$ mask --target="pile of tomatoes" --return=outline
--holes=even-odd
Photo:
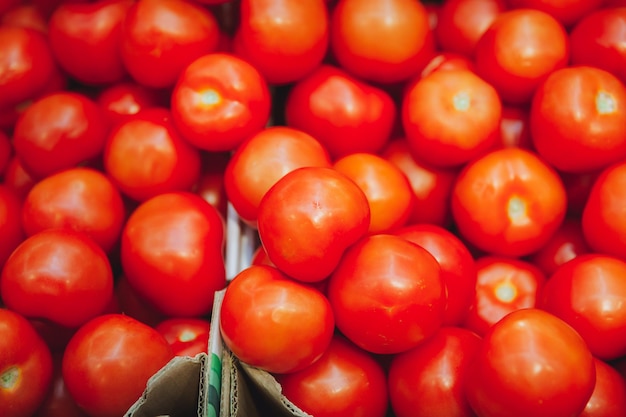
[[[313,416],[479,416],[592,417],[626,415],[626,37],[626,7],[618,0],[295,0],[0,0],[0,416],[122,416],[142,393],[149,378],[176,355],[193,355],[206,350],[215,292],[226,288],[218,324],[225,344],[241,361],[275,375],[289,401]],[[228,209],[259,238],[251,264],[229,275],[225,262]]]

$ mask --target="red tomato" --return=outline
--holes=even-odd
[[[0,183],[0,236],[3,236],[0,240],[0,272],[4,264],[10,255],[23,240],[25,236],[21,222],[22,201],[16,192],[8,186]]]
[[[408,87],[402,102],[402,122],[408,143],[413,153],[426,162],[438,166],[459,166],[487,152],[494,144],[499,132],[502,108],[501,101],[495,89],[470,70],[461,69],[457,70],[438,71],[418,80]]]
[[[0,129],[0,179],[2,179],[6,170],[10,160],[13,155],[13,146],[11,141],[9,137],[4,133]]]
[[[462,236],[478,248],[494,254],[510,256],[520,256],[529,254],[539,249],[547,242],[563,221],[566,209],[566,197],[564,187],[557,173],[537,156],[531,152],[517,148],[508,148],[493,151],[468,164],[458,177],[453,190],[451,206],[453,216]]]
[[[626,202],[626,162],[620,162],[603,170],[593,184],[582,213],[582,223],[583,233],[587,243],[593,251],[609,254],[626,260],[626,225],[623,221],[623,209]]]
[[[430,223],[442,226],[450,224],[451,219],[450,206],[449,201],[455,179],[457,175],[457,170],[453,168],[436,167],[424,162],[412,153],[407,140],[403,137],[391,141],[384,147],[380,154],[399,168],[409,180],[415,197],[415,203],[408,223]]]
[[[257,223],[260,239],[270,259],[282,272],[301,281],[310,282],[320,281],[328,277],[340,261],[345,250],[367,233],[370,222],[370,211],[367,198],[361,189],[350,179],[332,168],[316,167],[302,167],[287,173],[268,190],[259,205]]]
[[[94,3],[65,3],[56,8],[50,17],[48,33],[51,48],[57,63],[70,75],[75,79],[86,84],[102,84],[122,81],[127,75],[120,52],[121,40],[121,25],[133,1],[129,0],[99,0]]]
[[[462,69],[474,71],[474,65],[473,61],[470,57],[457,53],[444,51],[435,54],[421,72],[420,77],[425,77],[431,73],[439,70]]]
[[[626,379],[613,367],[600,359],[594,358],[596,374],[596,381],[594,390],[584,410],[578,417],[618,417],[626,415]]]
[[[508,9],[505,0],[449,0],[443,3],[438,14],[437,23],[434,30],[437,43],[440,49],[465,55],[469,57],[473,56],[476,44],[498,15]]]
[[[234,48],[236,53],[256,67],[270,84],[284,84],[296,81],[315,69],[326,55],[329,39],[329,25],[327,8],[323,0],[300,0],[296,2],[284,0],[242,0],[239,7],[239,26],[235,37]]]
[[[626,282],[624,278],[626,271],[626,262],[610,256],[598,254],[584,254],[564,264],[549,278],[542,292],[541,307],[559,317],[576,329],[586,342],[590,350],[596,357],[607,360],[615,359],[626,354],[626,334],[622,331],[626,323]]]
[[[16,193],[23,200],[34,185],[36,181],[24,168],[20,158],[15,155],[13,155],[7,164],[2,183]]]
[[[588,66],[572,66],[555,71],[538,88],[532,100],[530,119],[533,143],[539,155],[559,170],[567,172],[587,172],[603,168],[626,157],[626,87],[617,77],[601,69]]]
[[[83,325],[73,336],[65,350],[62,363],[62,373],[68,391],[77,404],[92,417],[118,417],[124,414],[143,392],[149,378],[165,365],[173,356],[170,346],[161,334],[154,329],[130,317],[119,314],[110,314],[97,317]]]
[[[623,47],[624,38],[624,30],[626,30],[626,7],[607,7],[597,9],[592,12],[582,16],[573,27],[570,32],[571,56],[571,64],[593,66],[610,72],[626,84],[626,51]],[[595,0],[588,0],[581,3],[599,2]]]
[[[252,226],[256,225],[260,201],[269,189],[281,178],[286,174],[298,168],[310,166],[324,167],[331,168],[331,161],[327,151],[316,139],[303,131],[294,128],[282,126],[273,126],[262,130],[245,140],[242,144],[233,154],[224,174],[225,187],[229,200],[241,218]]]
[[[366,196],[370,209],[370,218],[369,233],[376,233],[389,232],[404,226],[407,222],[412,212],[415,199],[411,185],[404,173],[394,164],[380,156],[368,153],[352,153],[336,160],[333,165],[334,169],[350,178],[361,188]]]
[[[327,294],[335,315],[336,326],[344,335],[358,346],[370,352],[382,354],[399,353],[415,347],[434,334],[443,322],[445,303],[445,289],[440,266],[434,257],[425,249],[403,238],[392,235],[379,234],[363,238],[348,249],[329,279]]]
[[[138,83],[151,87],[164,88],[173,86],[183,69],[195,59],[205,54],[215,51],[218,45],[219,35],[218,22],[212,13],[195,2],[184,0],[140,0],[133,3],[127,12],[121,28],[121,55],[125,68]]]
[[[548,13],[568,28],[575,24],[590,13],[599,8],[606,2],[603,0],[507,0],[507,3],[510,8],[521,8],[536,9]]]
[[[14,149],[26,170],[35,178],[42,178],[48,175],[90,160],[99,156],[104,147],[108,130],[108,124],[102,111],[94,101],[83,94],[68,91],[50,94],[38,99],[28,106],[16,124],[13,136]]]
[[[164,94],[159,90],[150,88],[134,82],[121,82],[106,86],[100,90],[96,98],[96,101],[108,116],[112,123],[119,123],[130,119],[134,115],[147,108],[162,107],[166,107],[169,103],[169,94]]]
[[[588,245],[583,234],[582,227],[580,220],[575,218],[566,218],[547,243],[536,252],[530,255],[529,259],[533,264],[541,269],[546,276],[552,275],[562,264],[583,254],[590,252]]]
[[[85,233],[106,251],[110,252],[119,239],[126,215],[124,203],[121,194],[109,178],[99,171],[90,168],[76,167],[49,176],[36,183],[25,198],[21,214],[21,219],[25,233],[29,236],[44,230],[54,228],[67,228]]]
[[[161,311],[169,316],[188,317],[200,316],[210,313],[213,304],[214,292],[223,289],[226,283],[224,262],[222,253],[224,241],[224,226],[223,221],[217,210],[198,195],[184,192],[173,192],[158,195],[142,203],[132,212],[123,229],[121,239],[121,259],[123,270],[132,288]]]
[[[511,312],[524,308],[534,308],[539,306],[539,296],[546,280],[545,274],[534,265],[519,259],[495,256],[484,256],[477,259],[475,263],[477,278],[475,294],[471,307],[463,322],[464,327],[482,336],[497,322]]]
[[[15,26],[28,28],[36,30],[46,35],[48,31],[48,24],[47,19],[42,10],[35,5],[31,4],[19,4],[0,14],[0,23],[3,25]]]
[[[0,109],[4,110],[28,100],[36,97],[45,90],[47,83],[52,79],[56,69],[56,64],[46,37],[40,32],[33,29],[6,25],[1,25],[0,30],[0,43],[4,52],[0,56]]]
[[[342,69],[329,65],[322,65],[307,76],[295,83],[288,93],[285,105],[285,118],[288,125],[309,133],[322,143],[334,159],[356,152],[378,152],[389,140],[397,113],[395,103],[386,91],[364,82]]]
[[[49,229],[35,234],[24,240],[15,250],[6,262],[0,276],[0,292],[5,305],[9,308],[27,317],[47,319],[57,324],[69,327],[77,327],[103,312],[107,306],[113,294],[113,278],[110,264],[104,251],[86,234],[64,229]]]
[[[199,148],[211,151],[232,151],[247,137],[260,131],[268,121],[271,105],[271,98],[267,84],[257,69],[247,62],[233,55],[222,53],[213,53],[199,57],[184,68],[173,90],[171,100],[171,109],[174,123],[186,140]]]
[[[281,386],[283,395],[302,410],[317,417],[338,417],[349,416],[372,417],[384,417],[387,411],[388,399],[386,375],[380,363],[376,361],[372,355],[364,351],[340,336],[336,335],[322,356],[312,365],[302,370],[287,374],[277,375],[277,379]]]
[[[278,270],[269,266],[252,266],[243,270],[231,281],[226,290],[221,308],[220,329],[225,345],[243,362],[273,373],[289,373],[304,369],[312,364],[322,356],[330,344],[334,330],[334,320],[332,311],[327,299],[318,291],[288,278]]]
[[[468,366],[480,344],[480,337],[468,330],[455,327],[442,327],[434,335],[418,346],[408,351],[393,356],[390,363],[388,381],[391,404],[395,417],[429,417],[436,416],[459,417],[473,417],[474,415],[465,396],[465,385],[471,382]]]
[[[497,16],[475,46],[475,62],[477,74],[494,86],[506,104],[522,104],[530,101],[537,87],[552,71],[566,66],[569,58],[569,41],[568,36],[562,24],[549,14],[535,9],[518,9],[504,11]]]
[[[200,176],[200,152],[181,137],[173,123],[170,111],[163,108],[151,108],[143,111],[116,126],[111,132],[105,145],[103,157],[104,169],[122,193],[136,201],[144,201],[161,193],[179,191],[190,191]]]
[[[45,398],[52,380],[53,365],[51,353],[43,340],[28,321],[18,313],[0,307],[0,370],[0,414],[5,417],[19,417],[33,415],[36,410]]]
[[[155,326],[156,330],[163,335],[170,345],[175,356],[189,356],[193,357],[198,354],[207,352],[211,324],[209,320],[201,318],[169,318],[162,321]]]
[[[595,368],[593,356],[578,333],[562,320],[542,310],[530,308],[518,310],[509,314],[493,326],[483,339],[468,370],[468,381],[465,386],[467,399],[477,415],[496,417],[529,417],[579,416],[592,394],[595,384]]]
[[[418,73],[435,54],[435,43],[429,20],[429,14],[421,2],[410,0],[339,0],[333,10],[331,17],[331,47],[333,55],[344,69],[360,78],[380,83],[390,83],[404,81]]]
[[[441,268],[441,275],[446,291],[446,303],[443,324],[448,325],[460,325],[465,318],[474,299],[477,277],[474,259],[468,248],[456,235],[440,226],[431,224],[411,224],[393,233],[422,247],[435,257]]]

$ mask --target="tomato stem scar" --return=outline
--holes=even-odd
[[[470,95],[466,92],[465,91],[461,91],[454,95],[453,100],[453,104],[455,109],[459,111],[465,111],[469,110],[471,101]]]
[[[595,105],[596,103],[596,108],[599,114],[610,114],[616,112],[616,102],[613,96],[609,93],[605,91],[600,91],[596,94]]]
[[[20,372],[19,367],[13,366],[6,369],[0,376],[0,389],[6,390],[10,390],[16,387],[20,378]]]

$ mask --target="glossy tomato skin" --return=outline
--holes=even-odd
[[[327,278],[339,262],[345,250],[368,232],[370,220],[370,211],[367,198],[361,189],[350,179],[332,168],[318,167],[302,167],[284,175],[265,195],[259,205],[257,224],[260,239],[270,259],[282,272],[301,281],[314,282]]]
[[[254,65],[270,84],[285,84],[299,80],[320,65],[327,52],[329,40],[329,21],[327,7],[323,0],[303,0],[296,2],[281,0],[243,0],[240,5],[239,27],[235,36],[234,49],[235,53]]]
[[[245,139],[261,130],[266,124],[269,118],[271,103],[271,99],[267,82],[256,68],[246,61],[234,55],[226,53],[211,53],[200,56],[183,69],[174,87],[171,98],[171,111],[175,125],[188,142],[201,149],[212,151],[232,151]]]
[[[241,361],[269,372],[280,374],[299,371],[311,365],[323,355],[331,341],[334,330],[334,316],[329,302],[319,291],[289,278],[274,267],[256,265],[242,270],[230,283],[226,290],[221,308],[220,329],[225,344]]]
[[[155,326],[156,330],[163,335],[170,345],[175,356],[188,356],[193,357],[198,354],[207,352],[211,321],[204,318],[169,318],[162,321]]]
[[[451,205],[452,214],[461,235],[478,248],[490,253],[508,256],[522,256],[532,253],[544,245],[564,220],[566,209],[566,196],[563,184],[555,170],[533,153],[519,148],[507,148],[493,151],[468,164],[459,175],[453,189]]]
[[[0,358],[0,413],[7,417],[17,417],[33,415],[37,408],[43,401],[47,393],[52,379],[53,365],[51,353],[44,341],[38,334],[28,320],[18,313],[4,308],[0,308]]]
[[[113,290],[113,280],[111,267],[105,252],[90,238],[85,234],[67,229],[50,229],[35,234],[24,240],[15,250],[5,264],[0,277],[0,293],[4,302],[7,307],[28,317],[45,319],[66,327],[77,327],[94,317],[103,313],[112,296]]]
[[[46,176],[91,160],[99,156],[103,151],[109,127],[107,121],[100,108],[94,101],[83,94],[75,92],[65,91],[47,95],[33,102],[24,112],[16,123],[13,138],[15,153],[19,156],[24,167],[33,177],[40,179]]]
[[[441,275],[441,268],[435,258],[425,249],[401,237],[385,234],[377,234],[363,238],[348,249],[328,280],[327,295],[334,312],[337,328],[356,345],[369,352],[381,354],[391,354],[405,351],[418,345],[435,333],[442,324],[445,305],[445,290]]]
[[[599,175],[592,185],[589,195],[583,208],[582,217],[583,234],[588,245],[593,251],[616,256],[622,259],[626,259],[626,226],[622,221],[622,215],[624,204],[626,200],[626,163],[618,162],[601,171]]]
[[[334,8],[331,17],[331,50],[340,66],[358,77],[366,80],[384,84],[405,81],[419,72],[435,53],[435,41],[430,25],[428,12],[422,3],[409,0],[396,0],[392,1],[378,0],[340,0]]]
[[[503,102],[507,104],[524,104],[529,102],[539,84],[554,70],[565,67],[568,63],[570,51],[568,36],[562,24],[549,14],[535,9],[515,9],[504,11],[498,15],[476,44],[474,56],[477,74],[494,86],[499,93]]]
[[[390,139],[397,111],[396,106],[389,94],[383,89],[362,81],[345,70],[325,63],[296,83],[288,93],[285,109],[285,117],[287,125],[300,129],[310,134],[322,143],[334,159],[356,152],[378,152]]]
[[[468,372],[469,365],[480,344],[480,337],[469,330],[457,327],[442,327],[431,337],[422,344],[408,351],[393,356],[390,361],[388,383],[392,409],[396,417],[429,417],[436,416],[459,417],[470,417],[475,416],[465,396],[465,385],[471,381],[471,376]]]
[[[62,373],[69,393],[79,406],[91,416],[97,417],[122,416],[142,394],[149,378],[166,364],[173,356],[171,348],[163,336],[154,329],[127,316],[119,314],[108,314],[97,317],[83,325],[74,335],[66,347],[62,362]]]
[[[288,399],[302,410],[317,417],[336,417],[345,416],[382,417],[386,415],[388,403],[387,382],[386,374],[381,365],[371,354],[362,350],[339,335],[335,335],[324,354],[312,365],[300,371],[276,376],[282,388],[282,392]]]
[[[421,78],[408,87],[402,102],[402,125],[412,152],[425,161],[436,166],[459,166],[487,152],[495,143],[499,130],[502,111],[501,101],[495,88],[468,69],[437,71]]]
[[[541,270],[529,262],[519,259],[496,256],[483,256],[476,259],[475,265],[477,277],[475,295],[468,313],[465,317],[463,323],[464,327],[482,336],[496,323],[510,312],[525,308],[534,308],[540,305],[540,295],[547,278]]]
[[[107,137],[103,152],[104,170],[123,194],[136,201],[141,202],[165,192],[190,191],[200,176],[201,163],[200,151],[183,139],[173,123],[171,112],[164,108],[151,108],[141,112],[114,127]]]
[[[548,162],[558,169],[565,172],[587,172],[600,169],[626,158],[626,88],[618,78],[609,72],[590,66],[571,66],[554,72],[539,86],[532,100],[530,118],[533,145],[539,154]]]
[[[122,232],[121,241],[121,259],[123,270],[131,287],[166,315],[179,317],[184,316],[192,317],[205,315],[211,311],[215,291],[222,289],[225,285],[225,268],[222,252],[224,241],[224,223],[216,209],[198,195],[186,192],[162,193],[140,204],[129,217]]]
[[[314,137],[299,129],[285,126],[273,126],[264,129],[244,141],[234,152],[226,167],[224,174],[225,188],[230,201],[240,217],[253,227],[256,227],[259,204],[266,192],[281,178],[286,174],[298,168],[309,166],[331,167],[331,159],[325,147]]]
[[[597,358],[594,359],[596,374],[596,382],[594,390],[585,408],[579,417],[617,417],[626,414],[626,379],[612,366],[608,363]]]
[[[48,26],[47,17],[40,8],[33,4],[19,4],[2,13],[1,12],[0,21],[3,25],[8,25],[28,28],[40,31],[42,33],[46,34],[48,30]]]
[[[109,118],[111,124],[116,124],[127,120],[144,109],[158,107],[166,107],[169,103],[169,95],[164,93],[159,89],[153,89],[131,81],[124,81],[102,87],[99,91],[95,99],[98,104]]]
[[[584,254],[564,264],[549,278],[542,292],[541,307],[561,318],[575,328],[587,343],[591,351],[596,357],[606,360],[616,359],[626,354],[626,337],[622,329],[626,322],[626,303],[622,300],[626,299],[626,286],[623,278],[626,271],[626,262],[608,255],[596,254]]]
[[[394,234],[410,241],[422,247],[435,257],[441,268],[441,276],[446,289],[446,303],[443,324],[449,326],[460,325],[465,318],[473,301],[477,282],[475,259],[468,248],[459,237],[443,227],[435,224],[420,224],[414,223],[399,229]]]
[[[48,24],[48,34],[51,48],[56,61],[69,74],[75,79],[87,84],[104,84],[122,81],[127,75],[120,53],[121,29],[122,22],[128,10],[133,3],[131,0],[104,0],[93,3],[62,4],[54,10]]]
[[[540,0],[507,0],[507,3],[510,8],[527,8],[540,10],[551,15],[567,28],[570,28],[583,18],[606,3],[602,0],[550,0],[546,1]]]
[[[3,236],[0,240],[0,271],[5,262],[16,247],[21,243],[25,236],[20,218],[22,209],[22,200],[16,192],[8,186],[4,184],[0,184],[0,236]]]
[[[493,326],[483,338],[470,365],[465,392],[470,405],[478,416],[504,417],[531,416],[543,417],[568,416],[579,416],[592,394],[595,384],[595,367],[592,355],[581,336],[571,327],[555,316],[538,308],[518,310],[509,314]]]
[[[90,237],[107,253],[111,251],[118,241],[126,215],[126,211],[120,191],[106,175],[101,172],[91,168],[76,167],[53,174],[36,183],[26,196],[21,213],[22,223],[25,233],[29,236],[44,230],[55,228],[67,228],[85,233]]]
[[[122,25],[121,33],[121,55],[125,67],[135,81],[146,86],[158,88],[172,87],[183,69],[196,58],[216,50],[219,38],[219,27],[214,15],[196,3],[185,0],[142,0],[134,3],[127,12]]]

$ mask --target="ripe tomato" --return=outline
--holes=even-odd
[[[124,414],[143,392],[149,378],[165,365],[173,356],[170,346],[161,334],[154,329],[130,317],[119,314],[108,314],[97,317],[80,327],[69,342],[64,352],[62,363],[62,373],[68,391],[77,404],[92,417],[118,417]]]
[[[211,324],[209,320],[202,318],[169,318],[162,321],[155,326],[156,330],[163,335],[170,345],[175,356],[189,356],[193,357],[198,354],[207,352]]]
[[[613,255],[626,260],[626,225],[622,222],[624,205],[626,201],[626,162],[619,162],[603,170],[593,184],[582,213],[582,222],[583,234],[592,251]]]
[[[213,53],[200,56],[183,69],[172,92],[171,101],[171,111],[175,125],[187,141],[200,148],[211,151],[230,151],[238,147],[243,140],[261,130],[266,124],[270,115],[271,99],[267,84],[257,69],[247,62],[236,56],[224,53]]]
[[[296,2],[283,0],[242,0],[239,9],[239,24],[234,43],[235,53],[255,66],[270,84],[284,84],[294,82],[306,75],[317,67],[325,56],[328,48],[329,30],[328,13],[326,5],[323,0],[300,0]]]
[[[593,357],[582,338],[573,328],[557,317],[540,309],[533,308],[518,310],[507,315],[490,329],[482,340],[468,370],[468,379],[465,386],[466,396],[475,413],[480,416],[503,417],[540,417],[577,416],[582,412],[592,393],[595,385],[595,367]]]
[[[0,179],[2,179],[7,166],[10,160],[13,155],[13,146],[9,136],[0,130]]]
[[[493,151],[468,164],[458,176],[452,194],[451,208],[454,219],[462,236],[478,248],[490,253],[509,256],[521,256],[529,254],[539,249],[547,242],[563,221],[566,210],[566,199],[564,187],[560,178],[554,170],[533,153],[519,148],[507,148]]]
[[[218,45],[219,35],[218,22],[212,13],[195,2],[184,0],[138,0],[128,9],[121,28],[121,55],[125,68],[138,83],[151,87],[162,88],[172,87],[184,68],[195,59],[205,54],[215,51]]]
[[[158,195],[140,204],[130,215],[123,229],[121,239],[121,261],[124,273],[131,287],[166,315],[180,317],[192,317],[205,315],[211,312],[215,291],[223,289],[226,284],[223,254],[224,238],[224,223],[216,209],[198,195],[186,192],[173,192]]]
[[[438,166],[458,166],[478,157],[493,147],[499,132],[502,110],[501,101],[495,89],[472,71],[465,69],[436,71],[410,85],[405,93],[402,104],[402,122],[408,143],[413,153],[426,162]]]
[[[434,32],[437,44],[441,50],[462,54],[472,58],[476,44],[498,15],[506,10],[508,1],[500,0],[449,0],[443,3],[438,13],[437,22]]]
[[[380,156],[369,153],[352,153],[336,160],[333,165],[334,169],[345,175],[356,183],[363,191],[367,198],[370,210],[370,218],[369,233],[376,233],[389,232],[404,226],[407,222],[412,212],[415,199],[411,186],[406,176],[396,165]]]
[[[623,32],[626,28],[626,7],[607,7],[597,9],[592,12],[582,16],[573,27],[570,32],[571,56],[571,64],[597,67],[612,73],[624,83],[626,82],[626,51],[621,47],[624,39]]]
[[[123,194],[136,201],[144,201],[162,193],[178,191],[190,191],[200,176],[200,151],[183,139],[174,125],[170,111],[163,108],[150,108],[141,112],[114,127],[107,139],[103,153],[104,170]]]
[[[101,172],[91,168],[77,167],[52,174],[35,184],[24,200],[21,215],[21,220],[25,233],[29,236],[44,230],[54,228],[67,228],[85,233],[97,243],[106,252],[110,252],[118,240],[122,229],[126,214],[124,203],[119,191],[108,177]]]
[[[241,218],[255,228],[258,214],[258,208],[261,200],[267,191],[281,178],[290,171],[306,166],[331,167],[331,161],[327,151],[314,137],[301,130],[284,126],[273,126],[260,131],[243,142],[232,155],[224,173],[224,184],[229,200]]]
[[[465,317],[463,323],[464,327],[482,336],[488,331],[490,327],[511,312],[524,308],[534,308],[539,306],[539,297],[547,278],[542,271],[533,264],[519,259],[496,256],[484,256],[477,259],[475,263],[477,277],[475,295],[468,313]]]
[[[397,111],[396,106],[391,97],[386,91],[368,83],[362,81],[340,68],[326,64],[321,66],[299,81],[289,90],[285,105],[285,117],[287,125],[304,131],[310,134],[323,144],[334,159],[356,152],[378,152],[390,139]]]
[[[334,8],[331,17],[331,47],[333,55],[341,67],[360,78],[379,83],[391,83],[404,81],[419,73],[435,52],[435,41],[430,25],[428,12],[421,2],[410,0],[339,0]]]
[[[446,302],[443,325],[460,325],[466,316],[474,298],[477,278],[474,258],[467,247],[456,235],[440,226],[431,224],[410,224],[398,230],[394,234],[404,238],[422,247],[435,257],[441,268],[441,275],[446,291]]]
[[[406,138],[402,137],[390,141],[379,154],[394,164],[405,174],[411,185],[415,198],[415,202],[408,224],[419,223],[431,223],[441,226],[448,225],[451,221],[451,217],[449,200],[457,174],[457,169],[453,168],[437,167],[424,162],[417,156],[412,153]]]
[[[603,0],[507,0],[507,3],[510,8],[523,8],[540,10],[549,14],[562,23],[565,27],[569,28],[577,23],[581,19],[602,6],[606,2]]]
[[[0,183],[0,236],[3,236],[0,240],[0,272],[5,262],[17,246],[21,243],[25,236],[21,222],[22,201],[16,192],[8,186]]]
[[[302,410],[317,417],[338,417],[343,416],[382,417],[386,415],[388,399],[386,375],[380,363],[369,353],[362,350],[339,335],[335,335],[323,355],[312,365],[302,370],[287,374],[277,375],[276,379],[281,385],[283,395]]]
[[[109,85],[100,89],[96,97],[96,101],[108,116],[112,124],[114,124],[125,121],[146,108],[161,107],[166,107],[169,103],[169,95],[161,93],[161,90],[153,89],[131,81],[126,81]]]
[[[567,172],[587,172],[604,168],[612,163],[623,160],[626,156],[626,88],[618,78],[607,71],[588,66],[572,66],[555,71],[539,86],[532,100],[530,118],[532,139],[537,152],[548,162],[559,170]]]
[[[415,348],[395,355],[390,360],[388,382],[391,404],[395,417],[431,417],[436,416],[459,417],[473,417],[474,415],[465,396],[465,385],[471,382],[472,375],[468,372],[469,365],[480,344],[480,337],[468,330],[456,327],[442,327],[431,337]]]
[[[333,309],[337,327],[347,338],[366,351],[382,354],[399,353],[415,347],[434,334],[443,322],[445,303],[445,289],[439,264],[427,250],[403,238],[394,235],[378,234],[363,238],[348,249],[329,278],[327,295]]]
[[[15,312],[4,308],[0,308],[0,371],[0,414],[5,417],[19,417],[32,415],[43,401],[47,393],[52,379],[53,365],[51,354],[46,344],[26,318]]]
[[[270,260],[283,272],[291,277],[307,282],[320,281],[328,277],[340,261],[345,250],[367,233],[370,222],[370,211],[367,198],[362,190],[350,179],[332,168],[318,167],[302,167],[287,173],[268,190],[259,204],[257,224],[259,236]]]
[[[464,69],[474,71],[474,65],[473,60],[469,57],[458,53],[444,51],[438,53],[432,57],[426,66],[421,70],[420,77],[425,77],[431,73],[439,70],[460,69]]]
[[[0,24],[5,25],[24,27],[36,30],[42,33],[46,34],[48,30],[48,24],[47,17],[40,8],[33,4],[27,4],[23,3],[15,6],[0,14]]]
[[[612,366],[598,358],[594,358],[596,374],[596,381],[594,390],[585,408],[579,417],[616,417],[626,415],[626,379]]]
[[[104,84],[122,81],[127,75],[120,52],[121,38],[121,26],[125,16],[133,2],[132,0],[101,0],[93,3],[65,3],[56,8],[49,19],[48,30],[48,37],[55,60],[65,71],[75,79],[86,84]]]
[[[523,104],[529,102],[539,84],[553,71],[567,65],[570,53],[568,36],[562,24],[549,14],[535,9],[516,9],[504,11],[496,17],[475,46],[475,63],[477,74],[494,86],[506,104]]]
[[[243,362],[273,373],[289,373],[304,369],[319,359],[329,346],[334,332],[334,318],[329,302],[319,291],[290,279],[278,270],[269,266],[251,266],[241,271],[230,283],[226,289],[221,308],[220,329],[225,345]]]
[[[13,154],[7,165],[2,183],[13,191],[22,199],[26,196],[37,180],[30,175],[25,169],[19,157]]]
[[[85,234],[67,229],[49,229],[30,236],[20,244],[6,262],[0,276],[0,293],[5,306],[27,317],[45,319],[67,327],[77,327],[103,312],[107,306],[113,294],[113,278],[110,263],[104,251],[90,238]]]
[[[596,254],[584,254],[562,265],[549,279],[543,289],[540,306],[567,322],[580,334],[596,357],[607,360],[615,359],[626,354],[626,336],[623,331],[626,321],[626,283],[623,278],[626,271],[626,262],[608,255]]]

